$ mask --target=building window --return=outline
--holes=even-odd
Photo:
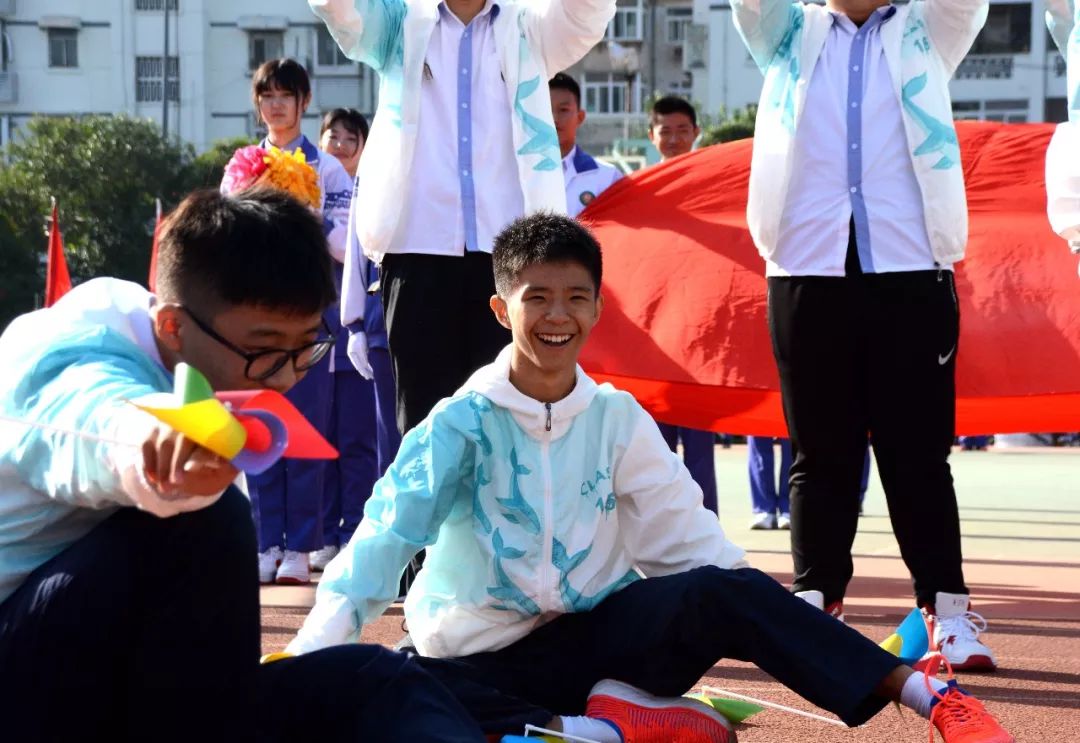
[[[680,45],[687,37],[687,31],[692,21],[693,8],[689,7],[668,7],[666,11],[667,42]]]
[[[1067,98],[1061,97],[1048,97],[1045,102],[1045,118],[1046,122],[1055,123],[1062,123],[1068,120],[1068,103]]]
[[[669,94],[689,99],[692,94],[692,85],[693,81],[691,72],[684,72],[682,78],[677,80],[671,80],[666,88]]]
[[[1029,102],[1025,99],[1015,99],[1011,100],[963,101],[954,101],[953,106],[954,117],[959,120],[979,120],[1009,123],[1027,123],[1029,116]]]
[[[988,19],[969,53],[973,54],[1025,54],[1031,52],[1032,30],[1032,3],[1021,3],[1019,4],[995,4],[990,6]]]
[[[615,16],[609,24],[606,33],[606,39],[616,41],[641,41],[643,37],[643,9],[639,6],[620,6],[616,8]]]
[[[135,11],[162,11],[165,5],[165,0],[135,0]],[[178,11],[178,0],[168,0],[168,11]]]
[[[616,74],[594,73],[586,73],[583,87],[586,112],[600,114],[639,113],[641,109],[640,83],[634,84],[625,76]]]
[[[284,37],[283,32],[275,31],[254,31],[249,34],[249,69],[254,71],[266,61],[280,58],[284,56]]]
[[[317,30],[317,64],[321,67],[348,67],[357,64],[346,56],[329,32],[325,25],[320,24]]]
[[[975,56],[969,55],[962,60],[954,76],[956,80],[973,79],[1012,79],[1014,68],[1014,57],[1010,55]]]
[[[137,56],[136,61],[136,102],[162,102],[162,58],[151,56]],[[170,56],[168,62],[168,77],[167,84],[168,100],[178,103],[180,99],[179,66],[179,58],[175,56]]]
[[[49,28],[48,33],[49,67],[54,68],[76,68],[78,64],[78,31],[73,29]]]

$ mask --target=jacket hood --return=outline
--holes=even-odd
[[[15,319],[3,334],[0,346],[4,354],[24,360],[36,357],[50,348],[63,345],[72,348],[87,344],[94,347],[101,335],[109,332],[116,333],[139,346],[156,365],[165,368],[154,338],[150,315],[155,296],[138,284],[113,278],[95,278],[75,287],[51,307],[32,312]]]
[[[509,410],[519,425],[531,436],[538,439],[545,437],[548,433],[549,405],[523,394],[509,381],[510,363],[513,347],[511,343],[501,351],[494,362],[477,370],[459,390],[458,394],[475,393],[483,396],[496,405]],[[597,393],[598,385],[580,367],[576,365],[576,383],[569,395],[561,400],[550,404],[550,435],[553,440],[565,434],[574,418],[586,410]]]

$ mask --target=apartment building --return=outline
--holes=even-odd
[[[598,153],[608,151],[615,139],[641,138],[647,125],[646,111],[650,99],[658,95],[672,94],[693,97],[693,72],[685,65],[684,52],[690,33],[694,8],[692,0],[618,0],[616,15],[609,25],[604,39],[581,61],[565,72],[576,78],[582,87],[583,105],[588,113],[586,124],[579,132],[579,140],[584,147]]]
[[[319,21],[297,0],[0,0],[0,145],[33,115],[125,114],[167,122],[167,132],[203,148],[219,138],[257,135],[249,97],[251,71],[266,59],[287,55],[301,60],[312,74],[314,93],[304,132],[316,135],[319,113],[337,106],[353,106],[369,114],[375,110],[377,75],[344,57]],[[652,96],[673,93],[689,97],[708,115],[756,103],[763,81],[732,25],[730,0],[620,0],[604,40],[567,72],[580,81],[588,120],[580,135],[583,146],[597,153],[609,152],[615,140],[638,140],[645,134],[647,105]],[[1065,66],[1045,31],[1043,0],[993,0],[988,23],[952,83],[956,117],[1010,121],[1059,121],[1065,118]]]
[[[125,114],[153,120],[167,132],[202,149],[220,138],[258,135],[250,97],[251,72],[265,60],[283,56],[294,56],[307,67],[313,78],[313,100],[304,124],[305,134],[316,136],[321,112],[339,106],[351,106],[369,114],[374,111],[377,82],[373,73],[343,56],[321,23],[297,0],[0,0],[0,145],[35,115]]]
[[[1065,64],[1049,37],[1044,21],[1045,9],[1043,0],[993,0],[987,22],[968,56],[960,66],[951,85],[956,118],[1018,122],[1061,121],[1066,118],[1066,93]],[[734,28],[730,0],[694,0],[693,21],[684,55],[685,64],[692,75],[691,97],[711,112],[736,109],[758,101],[762,79]]]

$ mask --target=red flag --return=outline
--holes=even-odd
[[[58,209],[54,200],[52,210],[49,237],[45,294],[45,307],[50,307],[72,288],[71,282],[63,250],[63,241],[58,219]]]
[[[161,225],[162,217],[161,203],[160,199],[156,199],[156,218],[153,236],[152,247],[152,252],[150,261],[148,281],[148,287],[151,292],[156,292],[156,272],[157,262],[159,233]]]
[[[777,373],[768,332],[764,265],[750,238],[745,219],[752,142],[747,140],[707,148],[636,173],[611,187],[582,214],[604,247],[605,311],[580,362],[593,377],[631,392],[660,421],[689,427],[767,436],[786,435]],[[964,166],[970,221],[967,258],[955,266],[962,330],[957,363],[957,432],[961,434],[1074,430],[1080,417],[1080,305],[1075,258],[1050,228],[1046,214],[1045,155],[1053,125],[961,122],[957,126]]]

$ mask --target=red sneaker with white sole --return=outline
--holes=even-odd
[[[934,743],[934,729],[940,733],[945,743],[1015,743],[1015,738],[988,712],[980,701],[964,692],[958,687],[948,660],[941,656],[939,663],[944,665],[948,671],[948,688],[943,692],[935,691],[929,681],[931,674],[926,674],[925,679],[926,686],[937,699],[931,710],[930,721],[929,742]]]
[[[617,728],[625,743],[736,743],[736,737],[730,722],[708,704],[693,699],[656,697],[628,684],[612,680],[604,680],[596,684],[591,691],[587,703],[586,716],[608,722]]]
[[[967,594],[953,594],[937,592],[935,605],[922,608],[930,642],[928,654],[916,665],[917,670],[925,670],[933,656],[939,654],[945,658],[955,671],[994,671],[997,667],[996,659],[990,648],[979,640],[979,635],[987,629],[987,623],[982,616],[969,610],[970,602]],[[935,667],[929,671],[940,670]]]

